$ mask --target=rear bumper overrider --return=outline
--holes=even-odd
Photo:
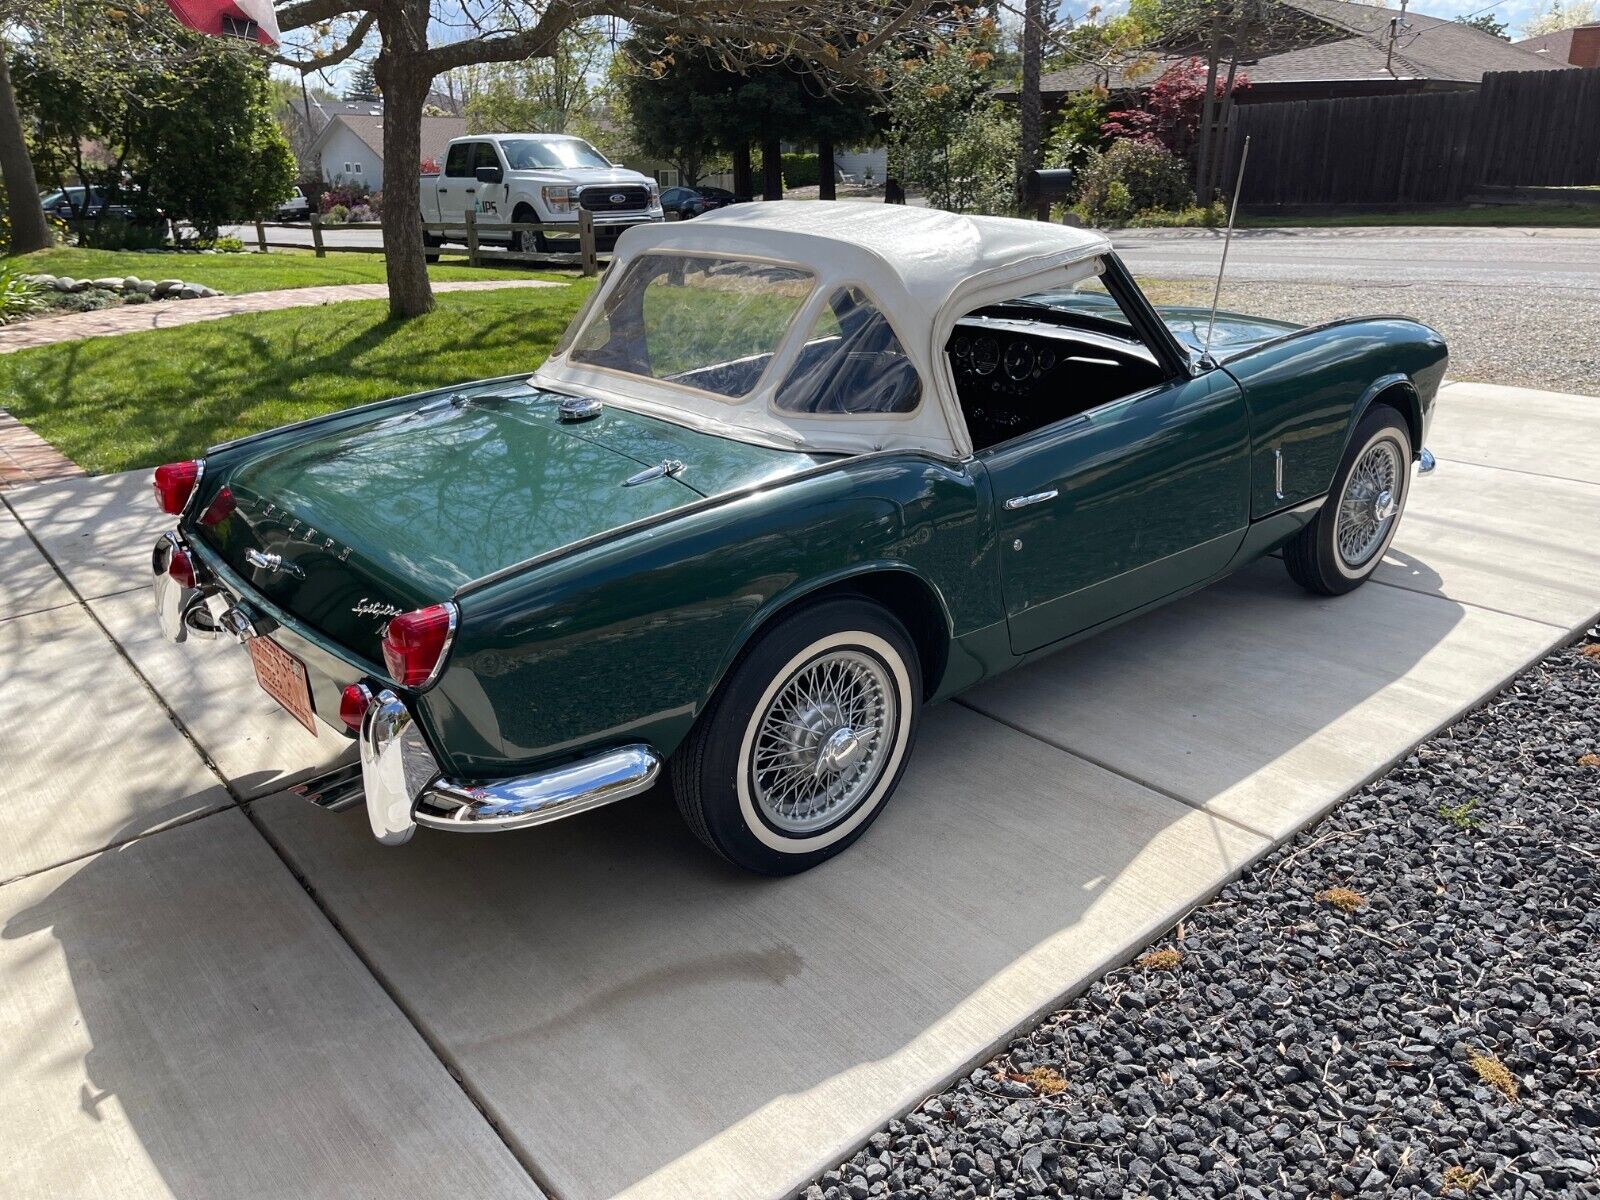
[[[363,684],[374,692],[359,730],[360,763],[343,766],[292,789],[308,801],[333,812],[364,804],[374,834],[383,844],[397,845],[408,841],[417,826],[465,832],[495,832],[532,827],[608,804],[648,790],[660,776],[661,758],[648,744],[629,745],[518,777],[477,782],[446,778],[404,699],[384,683],[368,680]],[[228,636],[242,644],[263,633],[261,615],[228,594],[213,577],[197,577],[195,588],[182,586],[167,571],[173,550],[188,548],[180,532],[169,531],[157,542],[152,555],[153,597],[163,634],[172,642]]]

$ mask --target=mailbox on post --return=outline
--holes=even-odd
[[[1035,206],[1038,219],[1049,220],[1050,205],[1054,202],[1070,199],[1074,192],[1075,173],[1070,169],[1053,169],[1031,170],[1025,178],[1025,202]]]

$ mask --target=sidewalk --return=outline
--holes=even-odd
[[[388,290],[385,284],[356,284],[264,291],[191,300],[162,301],[38,319],[0,328],[0,354],[86,338],[110,336],[174,327],[243,314],[350,301],[387,299]],[[567,286],[550,280],[504,280],[437,282],[432,285],[434,293],[498,290],[508,288],[542,288]]]

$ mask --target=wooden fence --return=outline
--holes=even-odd
[[[1251,137],[1251,156],[1240,198],[1245,206],[1456,203],[1483,186],[1547,187],[1600,184],[1600,69],[1491,73],[1478,90],[1237,105],[1226,136],[1224,183],[1230,191],[1244,138]]]
[[[464,255],[472,267],[498,264],[565,265],[578,266],[586,277],[598,274],[598,258],[592,214],[587,210],[580,210],[576,229],[578,248],[576,252],[519,251],[484,242],[474,212],[468,211],[461,222],[422,222],[420,234],[446,238],[452,243],[425,247],[425,253],[430,263],[445,255]],[[332,244],[327,237],[345,231],[382,231],[381,223],[328,223],[316,212],[309,219],[313,253],[319,258],[331,253],[384,253],[384,244]],[[302,228],[296,223],[255,221],[256,245],[263,254],[271,249],[306,249],[304,242],[268,240],[267,230]],[[575,230],[571,223],[555,225],[520,222],[494,226],[494,233],[554,233],[570,240]]]

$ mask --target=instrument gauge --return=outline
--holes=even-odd
[[[1014,381],[1023,381],[1031,375],[1034,369],[1035,355],[1031,346],[1027,342],[1015,341],[1008,346],[1004,355],[1004,366],[1006,374]]]
[[[999,364],[1001,355],[998,342],[993,336],[983,335],[974,339],[971,351],[971,365],[974,372],[979,375],[987,375],[993,372]]]
[[[1056,364],[1056,354],[1054,350],[1048,347],[1040,350],[1037,356],[1037,368],[1040,373],[1046,373],[1052,370]]]
[[[952,344],[952,355],[959,360],[963,360],[969,357],[971,353],[971,341],[965,334],[956,336]]]

